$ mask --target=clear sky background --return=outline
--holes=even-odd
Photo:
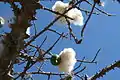
[[[80,75],[86,74],[90,76],[91,76],[97,72],[101,69],[117,60],[120,60],[120,4],[112,2],[112,0],[104,0],[105,2],[105,6],[100,8],[112,14],[116,14],[116,16],[109,16],[109,17],[101,13],[101,15],[93,15],[88,23],[84,33],[84,38],[82,44],[74,44],[76,43],[72,40],[66,39],[61,39],[57,45],[53,48],[51,52],[56,53],[58,53],[65,48],[71,47],[75,50],[77,54],[76,58],[78,59],[82,59],[84,56],[86,59],[87,60],[92,60],[95,55],[98,49],[101,48],[101,50],[98,56],[97,57],[96,61],[98,61],[98,64],[83,64],[83,66],[87,65],[87,69]],[[41,30],[54,19],[53,14],[49,12],[41,10],[38,10],[37,17],[38,20],[36,21],[35,22],[36,27],[38,32]],[[7,4],[0,3],[0,16],[1,16],[6,19],[6,24],[5,24],[3,29],[7,32],[10,31],[7,27],[8,23],[7,22],[13,15],[12,11],[9,5]],[[46,42],[42,48],[47,50],[59,36],[54,33],[48,32],[47,32],[43,34],[38,38],[37,39],[35,43],[40,44],[43,39],[44,39],[47,34],[48,38]],[[99,80],[119,80],[120,74],[120,69],[115,69],[106,74],[106,76],[102,78],[98,79]],[[56,30],[60,32],[68,32],[67,25],[58,25],[56,22],[51,28]],[[51,66],[51,64],[50,63],[46,63],[43,70],[48,71],[52,71],[59,72],[57,68],[58,67]],[[80,35],[81,27],[72,25],[73,31],[76,35],[79,39],[80,37]],[[51,8],[55,1],[51,2],[47,1],[43,2],[41,2],[43,5],[49,8]],[[87,4],[82,4],[81,7],[86,9],[91,10],[90,6],[86,5]],[[35,80],[40,80],[39,76],[40,77],[44,79],[42,80],[46,80],[45,76],[42,77],[39,75],[35,77]],[[87,17],[83,11],[84,21],[88,18]],[[56,80],[53,76],[51,79],[52,80]],[[34,31],[32,31],[33,29],[32,28],[31,33],[32,35]],[[19,71],[19,69],[17,68],[15,69]],[[78,64],[77,62],[76,66]],[[83,67],[79,68],[82,69],[82,68]],[[76,77],[75,80],[77,80]]]

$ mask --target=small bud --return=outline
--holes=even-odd
[[[60,64],[60,59],[58,55],[56,54],[52,55],[52,56],[50,60],[52,65],[56,66]]]

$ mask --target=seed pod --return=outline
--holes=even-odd
[[[56,66],[60,64],[60,59],[58,55],[56,54],[52,55],[52,56],[50,60],[52,65]]]

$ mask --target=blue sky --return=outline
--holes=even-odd
[[[120,59],[120,20],[119,22],[120,16],[120,8],[119,10],[120,4],[112,2],[112,0],[104,0],[105,2],[105,6],[100,8],[112,14],[116,14],[116,16],[107,16],[101,13],[101,15],[93,15],[88,23],[84,33],[84,38],[82,44],[74,44],[76,43],[72,40],[66,39],[61,39],[57,44],[51,51],[51,52],[56,53],[58,53],[65,48],[71,47],[75,50],[77,54],[76,58],[78,59],[82,59],[84,57],[88,60],[92,60],[95,55],[98,49],[101,48],[101,50],[98,56],[97,57],[96,61],[98,61],[98,64],[83,64],[83,66],[87,65],[87,69],[80,75],[84,74],[88,74],[90,76],[97,72],[102,68],[114,62],[115,61]],[[38,10],[37,16],[36,16],[38,20],[36,21],[35,22],[36,27],[38,32],[41,30],[49,23],[54,19],[53,14],[49,12],[41,10]],[[47,32],[43,34],[38,38],[37,39],[35,43],[40,44],[42,39],[44,39],[47,34],[48,38],[46,42],[42,48],[47,50],[59,36],[55,34],[50,32]],[[9,5],[7,4],[0,3],[0,16],[1,16],[7,20],[9,20],[13,14],[12,15],[12,11]],[[120,70],[118,69],[116,69],[111,71],[104,77],[97,80],[119,80],[117,79],[120,75]],[[68,32],[66,25],[58,25],[56,22],[51,28],[56,30],[62,33],[63,32]],[[51,66],[51,64],[46,62],[44,70],[47,71],[53,71],[58,72],[58,71],[57,67]],[[76,35],[79,39],[80,37],[80,35],[81,27],[72,25],[73,31]],[[43,5],[49,8],[51,8],[54,3],[54,0],[53,2],[45,1],[46,2],[41,2]],[[88,10],[92,9],[87,5],[82,3],[81,8],[90,9]],[[7,21],[4,27],[5,31],[9,31],[9,29],[7,27]],[[41,76],[37,76],[36,78],[35,76],[35,80],[39,80],[39,77]],[[87,16],[83,13],[85,19],[84,22],[87,18]],[[52,80],[56,80],[53,76],[51,79]],[[31,29],[31,33],[33,34],[33,32]],[[42,78],[45,79],[44,75]],[[83,67],[79,68],[82,69],[82,68]],[[49,69],[48,67],[49,65]],[[77,80],[76,78],[75,80]]]

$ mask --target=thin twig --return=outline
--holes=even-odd
[[[81,66],[83,62],[81,62],[73,71],[77,70],[80,66],[81,68]],[[86,58],[84,57],[83,57],[82,61]]]
[[[84,60],[77,60],[77,62],[89,63],[97,63],[95,60],[95,62]]]
[[[76,76],[82,80],[84,80],[80,75],[76,74],[75,76]]]
[[[38,51],[40,54],[41,50],[42,49],[40,49],[47,39],[47,36],[46,36],[39,47],[37,47],[35,46],[30,44],[30,46],[34,47],[35,49],[36,47],[36,50],[34,54],[34,57]]]
[[[46,80],[50,80],[51,75],[48,75],[48,79]]]
[[[52,51],[52,49],[60,39],[63,35],[63,32],[60,36],[54,43],[43,55],[44,57],[46,53],[47,54],[51,49]],[[51,55],[51,54],[50,53],[50,55]]]
[[[78,40],[76,36],[74,34],[70,25],[70,22],[66,19],[68,26],[70,37],[71,39],[71,35],[76,43],[77,44],[81,44],[82,40],[83,39]]]
[[[92,9],[84,25],[81,31],[81,37],[83,37],[83,34],[85,29],[88,22],[91,17],[95,7],[96,3],[94,1],[94,5],[93,3]]]
[[[58,31],[51,29],[47,29],[50,31],[55,33],[59,35],[61,35],[61,33],[57,32]],[[68,38],[67,35],[68,34],[61,36],[64,38]]]
[[[94,62],[97,57],[99,52],[100,52],[101,48],[99,49],[98,50],[95,56],[91,62]]]
[[[94,8],[96,9],[102,13],[108,16],[116,16],[113,14],[111,14],[104,11],[96,7]],[[86,2],[92,6],[94,5],[89,2],[90,1],[85,0],[85,2]]]
[[[76,7],[77,9],[82,11],[86,13],[86,14],[92,12],[85,9],[78,7]],[[93,12],[92,14],[100,15],[99,14],[101,13],[97,12]]]
[[[73,74],[75,75],[85,70],[86,68],[87,67],[82,67],[84,68],[79,71]]]
[[[38,72],[42,70],[41,69],[44,64],[44,62],[42,62],[38,69]]]

